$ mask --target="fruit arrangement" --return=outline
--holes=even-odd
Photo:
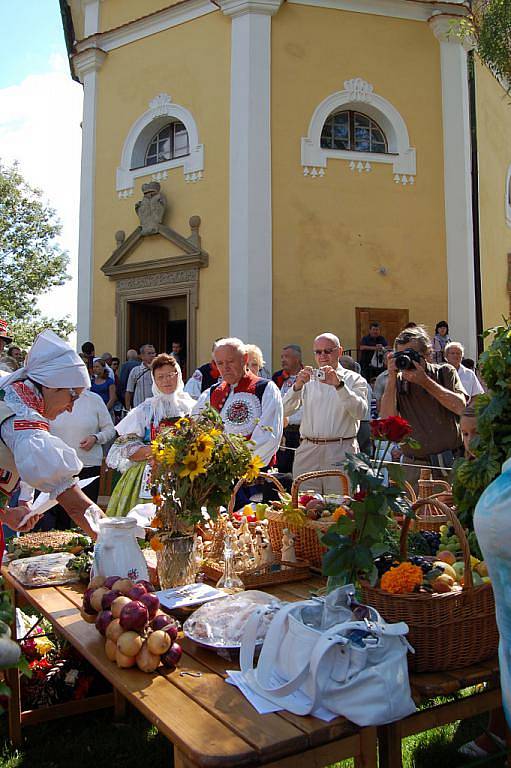
[[[105,652],[109,660],[114,662],[121,668],[137,667],[142,671],[148,673],[154,672],[161,663],[172,671],[180,661],[182,651],[180,646],[176,641],[180,627],[178,622],[160,610],[159,598],[154,594],[154,588],[150,582],[142,580],[136,582],[117,576],[93,578],[83,596],[81,615],[86,622],[95,624],[96,628],[105,639]]]

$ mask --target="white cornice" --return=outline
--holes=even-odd
[[[464,0],[456,0],[450,3],[426,2],[413,2],[413,0],[286,0],[291,3],[328,8],[339,10],[421,21],[428,21],[434,10],[456,13],[457,9],[467,9]]]
[[[273,16],[279,9],[284,0],[219,0],[219,5],[225,16],[235,17],[250,13],[255,13],[269,16]]]
[[[209,0],[188,0],[185,2],[181,2],[171,7],[145,17],[126,24],[118,28],[99,33],[91,38],[85,38],[76,44],[76,50],[80,51],[87,48],[92,40],[107,52],[149,36],[200,17],[207,14],[217,12],[218,8]]]
[[[461,44],[467,50],[472,50],[475,46],[475,42],[474,37],[461,27],[460,20],[464,15],[459,13],[436,13],[428,20],[430,28],[437,39],[442,43]]]
[[[72,60],[74,69],[78,77],[82,83],[84,78],[88,73],[99,70],[103,63],[106,57],[106,52],[102,49],[96,46],[94,46],[74,55]]]

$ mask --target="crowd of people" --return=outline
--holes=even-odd
[[[78,477],[98,479],[103,461],[123,474],[112,496],[107,514],[126,514],[133,505],[150,498],[150,443],[160,429],[182,416],[196,414],[209,404],[220,412],[227,431],[249,437],[264,469],[276,469],[288,485],[293,477],[306,472],[342,468],[346,453],[371,452],[369,420],[399,414],[411,424],[416,447],[391,445],[390,457],[402,463],[408,480],[415,485],[422,466],[430,466],[438,477],[447,474],[455,459],[463,453],[463,413],[467,432],[473,429],[473,398],[484,390],[471,361],[464,358],[463,345],[450,339],[447,323],[438,322],[432,340],[424,327],[411,322],[391,343],[383,336],[379,323],[373,321],[359,345],[359,361],[344,353],[339,337],[327,331],[312,340],[313,365],[305,365],[300,344],[286,343],[280,354],[281,367],[271,374],[258,347],[236,338],[217,339],[213,344],[210,360],[201,365],[185,380],[186,361],[181,343],[173,341],[169,352],[158,352],[150,342],[127,352],[124,362],[106,352],[97,356],[93,342],[84,342],[79,356],[90,377],[90,388],[86,387],[71,409],[63,410],[49,424],[49,431],[76,452],[81,467]],[[6,324],[0,321],[0,351],[15,371],[23,364],[24,352],[13,344]],[[42,528],[67,528],[71,522],[64,508],[57,505],[37,525]],[[336,477],[322,477],[309,480],[309,487],[320,492],[337,492],[339,486]],[[100,483],[97,479],[86,489],[90,498],[97,502]],[[23,489],[24,498],[30,498],[30,490]]]

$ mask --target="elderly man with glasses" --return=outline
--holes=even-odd
[[[324,333],[314,339],[313,350],[318,369],[307,365],[298,372],[295,383],[283,399],[284,415],[289,416],[303,405],[303,412],[300,430],[301,443],[296,452],[293,470],[293,477],[306,472],[328,469],[342,469],[346,452],[353,453],[358,452],[357,434],[360,422],[367,410],[367,382],[360,374],[343,368],[339,361],[343,351],[338,337],[331,333]],[[307,487],[325,493],[337,493],[340,487],[338,479],[334,477],[325,477],[307,482]]]
[[[419,326],[411,329],[404,329],[396,339],[394,345],[395,352],[388,355],[388,378],[384,394],[381,400],[380,416],[384,418],[398,414],[407,420],[412,428],[412,436],[420,447],[403,446],[404,462],[406,466],[406,479],[415,484],[420,475],[420,466],[427,465],[436,468],[435,477],[449,478],[451,468],[462,447],[462,437],[459,424],[459,417],[466,408],[467,396],[455,368],[447,363],[439,364],[428,362],[431,354],[431,341],[424,328]],[[407,359],[396,360],[395,353],[402,353]]]

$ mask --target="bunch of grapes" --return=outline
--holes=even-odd
[[[429,573],[433,568],[432,563],[426,560],[423,556],[417,555],[413,555],[408,557],[408,561],[414,565],[420,567],[425,575]]]
[[[453,526],[442,525],[440,529],[440,549],[444,551],[445,550],[456,554],[461,551],[461,546]]]
[[[387,552],[380,555],[374,559],[374,563],[377,569],[379,579],[385,573],[390,570],[393,566],[398,564],[398,562],[393,554]]]
[[[441,536],[440,532],[425,530],[419,532],[428,545],[430,552],[431,556],[435,556],[439,550],[441,541]]]

